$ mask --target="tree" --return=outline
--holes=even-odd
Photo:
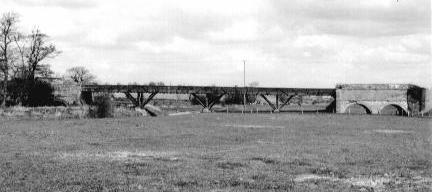
[[[48,36],[44,34],[38,29],[33,30],[30,35],[23,34],[17,29],[18,17],[16,13],[5,13],[0,18],[0,78],[1,85],[0,93],[1,99],[0,103],[1,107],[6,107],[6,102],[11,103],[29,105],[45,105],[52,101],[47,95],[51,95],[52,91],[51,86],[45,79],[40,79],[37,77],[51,77],[53,73],[49,65],[44,62],[48,59],[55,57],[60,53],[53,44],[48,41]]]
[[[44,79],[51,77],[53,73],[48,64],[44,63],[47,59],[57,56],[60,52],[56,50],[56,47],[48,41],[48,36],[36,28],[30,35],[26,35],[18,33],[14,36],[14,40],[16,49],[15,59],[20,61],[13,65],[13,77],[11,81],[13,84],[14,88],[9,90],[13,95],[11,101],[15,100],[15,104],[22,104],[28,106],[34,106],[54,104],[54,100],[52,96],[53,89],[49,87],[52,86],[47,82]],[[43,79],[39,79],[40,76]]]
[[[25,35],[22,34],[18,32],[17,35],[14,36],[14,40],[17,50],[18,55],[19,53],[19,59],[17,60],[21,61],[15,65],[12,69],[12,77],[10,78],[24,78],[25,76],[26,67],[25,56],[25,43],[26,38]]]
[[[47,35],[42,33],[39,29],[34,29],[28,38],[30,42],[28,46],[28,51],[25,55],[27,66],[26,73],[27,71],[27,78],[31,80],[35,79],[36,75],[45,76],[49,76],[53,73],[50,69],[48,64],[43,64],[42,61],[46,59],[55,57],[60,53],[53,44],[49,43]]]
[[[258,87],[259,86],[259,82],[258,81],[254,81],[250,83],[249,82],[249,87]]]
[[[151,81],[150,83],[149,81],[149,86],[164,86],[165,85],[162,81],[156,82]]]
[[[2,97],[1,106],[4,107],[6,106],[6,101],[8,94],[7,88],[9,79],[9,72],[10,74],[13,58],[13,53],[12,48],[13,38],[17,33],[16,25],[18,21],[18,16],[14,13],[4,13],[0,20],[0,69],[3,77],[2,90]]]
[[[93,83],[95,79],[95,75],[91,74],[89,70],[84,67],[79,66],[77,67],[73,67],[67,70],[67,72],[66,76],[73,81],[81,85],[84,84]]]

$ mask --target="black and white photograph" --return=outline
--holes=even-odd
[[[0,0],[0,192],[277,192],[281,191],[306,192],[432,192],[432,0],[50,0]]]

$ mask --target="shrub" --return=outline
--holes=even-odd
[[[113,117],[114,115],[114,109],[112,101],[110,95],[99,95],[94,98],[94,108],[95,109],[91,110],[90,115],[92,117],[98,118],[102,118]]]
[[[34,107],[43,106],[57,106],[64,105],[63,101],[53,95],[54,90],[50,83],[46,81],[38,79],[30,80],[17,78],[11,80],[8,84],[8,92],[9,94],[8,105],[16,105],[21,104],[24,106]]]

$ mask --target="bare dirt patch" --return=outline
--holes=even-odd
[[[390,182],[392,180],[389,178],[381,177],[361,178],[363,177],[353,178],[343,179],[335,177],[329,176],[325,176],[313,174],[301,174],[294,178],[295,183],[296,182],[304,182],[320,180],[325,180],[333,182],[338,182],[347,183],[353,186],[359,187],[370,188],[374,189],[374,191],[379,191],[384,188],[385,184]]]
[[[294,178],[294,182],[298,183],[307,182],[311,181],[324,180],[332,182],[337,182],[350,184],[352,186],[357,188],[361,188],[372,189],[372,191],[384,191],[387,185],[398,185],[403,184],[418,185],[422,185],[429,186],[432,190],[432,178],[426,178],[418,176],[410,179],[397,177],[385,177],[387,176],[382,177],[378,176],[366,177],[339,178],[331,176],[320,175],[316,174],[302,174],[298,175]]]
[[[286,127],[282,126],[278,126],[264,125],[246,125],[232,124],[228,124],[224,126],[226,126],[226,127],[243,128],[254,128],[267,129],[265,128],[274,129],[282,129]]]
[[[376,129],[378,130],[374,130],[371,132],[377,133],[392,134],[410,134],[415,132],[411,131],[399,130],[383,129]]]
[[[338,179],[334,177],[324,176],[322,176],[314,174],[300,174],[302,175],[298,175],[294,178],[294,182],[305,182],[313,180],[325,180],[338,181]]]
[[[177,116],[186,115],[190,115],[194,113],[190,112],[178,112],[176,113],[171,113],[167,115],[172,116]]]

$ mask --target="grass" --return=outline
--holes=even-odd
[[[57,121],[5,120],[0,123],[0,191],[430,191],[432,187],[432,132],[431,119],[388,116],[316,114],[236,114],[213,113],[176,116],[112,119],[90,119]]]

